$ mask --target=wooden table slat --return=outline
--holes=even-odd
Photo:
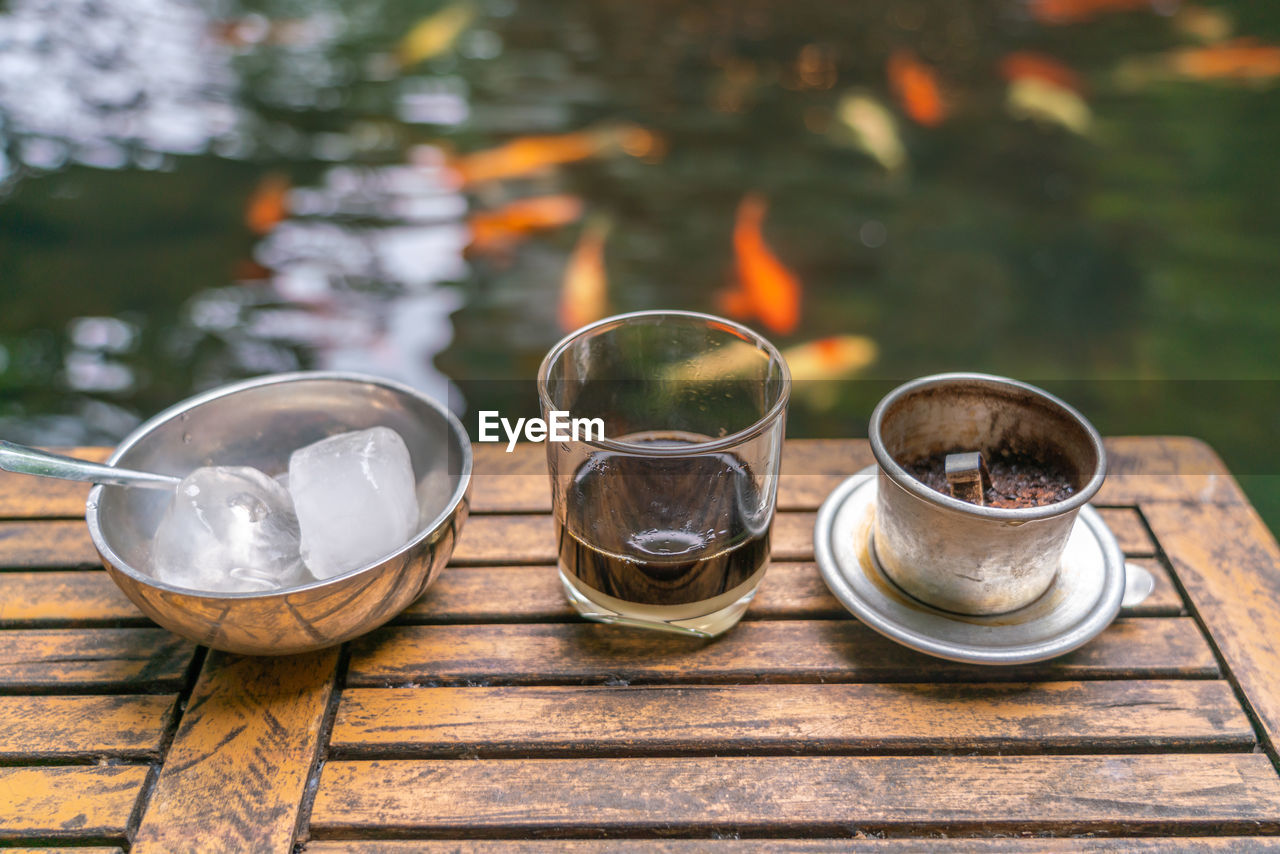
[[[569,686],[476,688],[352,689],[341,696],[330,745],[345,756],[532,756],[784,753],[1064,750],[1249,749],[1256,742],[1251,725],[1226,682],[1184,680],[1009,684],[871,684],[600,687]]]
[[[313,833],[356,835],[373,829],[430,834],[506,835],[689,834],[741,831],[746,832],[847,834],[852,829],[972,830],[1105,831],[1280,829],[1280,780],[1267,758],[1259,754],[1137,755],[982,757],[733,757],[638,759],[394,760],[331,762],[324,768],[312,816]]]
[[[424,596],[408,607],[398,622],[476,623],[530,621],[566,621],[576,619],[576,612],[566,601],[556,568],[552,566],[449,567],[434,583]],[[770,566],[760,590],[745,615],[745,620],[816,619],[849,619],[849,611],[833,597],[814,563],[780,562]],[[1182,601],[1166,569],[1154,558],[1135,558],[1131,560],[1152,573],[1156,588],[1146,600],[1121,612],[1126,616],[1176,616],[1182,612]],[[4,590],[4,577],[0,574],[0,591]]]
[[[1246,496],[1216,452],[1200,439],[1182,436],[1112,437],[1105,440],[1108,467],[1107,480],[1093,501],[1103,505],[1130,505],[1169,501],[1180,502],[1192,500],[1205,505],[1239,505],[1248,503]]]
[[[8,627],[47,624],[56,625],[133,622],[148,621],[103,570],[0,572],[0,627]]]
[[[149,759],[158,759],[167,726],[175,709],[177,695],[58,696],[0,696],[0,761],[33,761],[101,756]]]
[[[1156,545],[1136,508],[1122,507],[1103,507],[1097,509],[1110,530],[1114,534],[1123,553],[1130,557],[1148,557],[1156,554]]]
[[[1153,500],[1181,500],[1190,494],[1210,503],[1241,503],[1244,496],[1216,455],[1205,443],[1186,437],[1114,437],[1106,439],[1110,479],[1097,499],[1098,503],[1124,505]],[[473,513],[546,513],[550,507],[550,492],[546,474],[544,446],[522,443],[509,455],[501,445],[474,445]],[[841,480],[874,463],[866,440],[791,440],[785,446],[777,506],[784,510],[815,510]],[[82,518],[87,486],[55,481],[38,482],[29,477],[0,472],[0,519]],[[103,448],[54,449],[91,459],[105,459],[111,449]]]
[[[123,837],[148,773],[148,767],[140,765],[106,765],[98,766],[24,767],[0,767],[0,840],[38,837],[51,839],[80,838],[96,839]]]
[[[1169,503],[1146,508],[1147,518],[1170,559],[1193,605],[1261,723],[1265,740],[1274,752],[1280,745],[1280,546],[1252,507],[1245,505],[1214,507],[1188,503]]]
[[[102,563],[92,544],[86,524],[82,518],[77,520],[31,521],[0,521],[0,569],[45,569],[98,568]]]
[[[1048,662],[1002,667],[956,664],[909,651],[851,619],[823,621],[747,621],[713,643],[598,624],[429,625],[389,627],[353,642],[348,685],[377,686],[427,682],[511,684],[566,683],[600,683],[620,680],[649,682],[960,681],[1077,679],[1082,678],[1211,678],[1218,675],[1216,661],[1194,622],[1188,618],[1121,619],[1080,650]]]
[[[307,781],[320,751],[320,732],[337,671],[338,650],[331,650],[279,659],[243,657],[219,652],[210,653],[191,696],[131,848],[132,854],[188,850],[196,839],[204,851],[291,852]]]
[[[63,629],[0,631],[0,688],[12,691],[53,689],[59,691],[113,688],[129,688],[153,691],[174,691],[179,689],[195,653],[196,645],[165,630],[164,629]]]
[[[1027,854],[1077,854],[1113,854],[1117,852],[1157,852],[1161,854],[1203,854],[1207,852],[1280,851],[1280,837],[1244,836],[1067,838],[1026,837],[1006,838],[875,838],[862,835],[835,839],[620,839],[598,840],[541,839],[401,840],[373,839],[313,841],[304,848],[306,854],[500,854],[692,854],[773,854],[780,851],[801,854],[838,854],[851,851],[872,854],[929,854],[933,852],[963,852]]]
[[[547,514],[522,514],[518,515],[479,515],[469,519],[451,561],[452,566],[487,565],[508,563],[551,564],[557,559],[551,519]],[[35,521],[31,522],[0,522],[0,567],[15,569],[47,569],[98,568],[100,563],[83,521]],[[772,556],[775,561],[807,561],[813,559],[812,533],[816,512],[783,512],[776,515],[773,529]],[[1154,544],[1136,512],[1126,508],[1103,508],[1100,512],[1116,534],[1125,553],[1136,556],[1154,555]]]
[[[399,622],[467,622],[566,621],[576,619],[576,613],[565,599],[555,566],[452,567],[443,572],[430,589],[398,618]],[[46,628],[91,625],[150,625],[150,621],[135,607],[102,570],[0,572],[0,628]],[[773,564],[744,619],[847,619],[848,611],[830,594],[814,563],[781,562]],[[1155,558],[1133,558],[1129,560],[1147,569],[1156,581],[1152,595],[1138,605],[1121,610],[1124,616],[1175,616],[1182,612],[1182,601],[1165,568]],[[502,597],[494,597],[496,588],[503,591]]]

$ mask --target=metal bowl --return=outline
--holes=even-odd
[[[407,386],[382,379],[347,373],[302,372],[269,376],[229,385],[191,398],[155,416],[127,437],[109,459],[110,464],[180,476],[207,465],[249,465],[273,475],[286,469],[291,451],[337,433],[383,425],[398,431],[410,450],[422,513],[420,530],[407,544],[377,562],[325,580],[273,593],[211,593],[164,584],[147,574],[152,536],[170,499],[167,492],[98,485],[89,492],[86,517],[92,540],[113,580],[148,617],[176,633],[213,648],[252,655],[291,654],[328,647],[367,632],[391,619],[426,590],[450,557],[468,513],[472,454],[466,430],[445,407]]]

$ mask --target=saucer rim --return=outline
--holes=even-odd
[[[1125,585],[1124,558],[1115,537],[1095,508],[1087,504],[1081,508],[1075,524],[1083,525],[1102,551],[1104,575],[1095,607],[1085,618],[1055,635],[1033,643],[999,648],[968,644],[921,632],[887,616],[853,588],[836,558],[833,543],[835,521],[842,507],[861,489],[878,490],[878,468],[872,465],[849,477],[831,492],[820,507],[814,527],[815,558],[824,581],[831,593],[861,622],[880,634],[912,650],[954,662],[990,665],[1013,665],[1045,661],[1078,649],[1101,633],[1119,614]],[[952,619],[943,611],[936,614],[949,622],[961,623],[961,618]]]

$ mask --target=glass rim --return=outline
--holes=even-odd
[[[547,389],[550,369],[573,343],[603,326],[629,320],[667,317],[701,321],[706,324],[725,327],[761,349],[780,366],[781,393],[763,415],[744,428],[724,436],[706,441],[669,446],[635,443],[606,438],[578,440],[583,444],[600,449],[624,452],[644,456],[684,456],[722,451],[741,444],[761,434],[784,413],[789,399],[792,381],[788,364],[776,346],[762,335],[743,324],[718,316],[695,311],[657,309],[636,311],[609,316],[574,330],[558,341],[545,355],[538,370],[537,383],[540,403],[548,412],[556,407]]]

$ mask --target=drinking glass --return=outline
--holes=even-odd
[[[561,579],[569,601],[585,618],[712,638],[737,623],[752,599],[767,569],[790,381],[787,365],[773,344],[741,324],[694,312],[644,311],[607,318],[570,334],[549,351],[539,370],[538,385],[544,419],[559,411],[574,421],[597,419],[603,435],[582,429],[568,441],[547,441]]]

